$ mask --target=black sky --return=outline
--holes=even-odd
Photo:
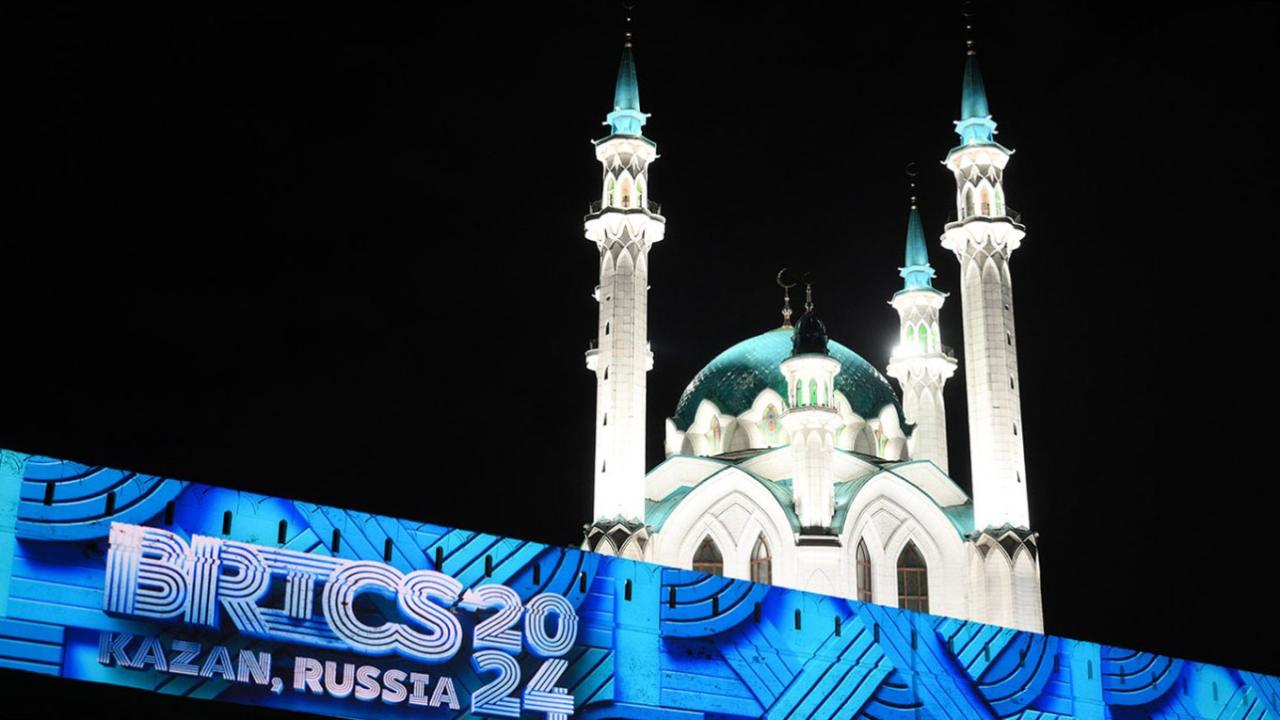
[[[12,212],[0,246],[0,303],[7,325],[0,446],[562,544],[575,543],[590,512],[594,380],[581,355],[595,331],[596,252],[582,237],[581,217],[600,190],[590,139],[601,137],[621,45],[623,11],[607,2],[454,7],[182,4],[161,7],[33,4],[18,21],[22,63],[10,91]],[[1271,438],[1273,298],[1275,119],[1263,109],[1277,82],[1277,6],[1210,3],[1193,9],[991,3],[979,7],[976,37],[1000,141],[1017,150],[1005,177],[1008,202],[1022,213],[1029,235],[1013,260],[1031,518],[1041,537],[1047,631],[1280,674],[1275,618],[1277,472]],[[650,184],[668,219],[667,239],[652,251],[649,460],[661,459],[662,422],[695,372],[725,346],[778,324],[775,272],[784,265],[813,271],[819,309],[833,336],[883,369],[897,326],[888,298],[897,287],[906,217],[904,165],[916,161],[927,234],[936,239],[952,207],[953,180],[939,162],[954,143],[963,57],[959,8],[921,4],[838,5],[645,4],[633,13],[642,103],[660,153]],[[968,485],[963,371],[946,388],[953,473]],[[944,311],[944,342],[962,347],[955,260],[931,243],[937,286],[955,293]]]

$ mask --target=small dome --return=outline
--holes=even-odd
[[[828,336],[825,326],[812,310],[808,310],[801,317],[795,327],[792,339],[792,355],[809,354],[828,354]]]
[[[760,392],[769,387],[785,398],[787,394],[786,382],[779,365],[793,353],[793,331],[789,328],[778,328],[738,343],[718,355],[698,373],[682,394],[672,419],[679,430],[687,430],[694,419],[699,405],[703,399],[713,401],[722,413],[738,415],[748,410]],[[842,364],[836,379],[836,388],[848,401],[853,412],[866,419],[874,418],[886,405],[893,405],[907,430],[898,399],[888,381],[869,363],[856,353],[838,342],[831,340],[826,343],[826,352]]]

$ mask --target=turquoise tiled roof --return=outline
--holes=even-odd
[[[903,292],[917,290],[933,290],[931,280],[936,274],[929,262],[926,242],[921,217],[913,198],[913,203],[910,209],[906,241],[905,264],[900,270],[900,275],[904,280]]]
[[[760,392],[770,387],[785,398],[787,394],[786,382],[779,365],[790,356],[792,349],[792,329],[778,328],[738,343],[717,356],[697,374],[681,396],[673,419],[678,429],[686,430],[694,420],[698,406],[703,399],[713,401],[722,413],[737,415],[747,410]],[[828,345],[828,353],[842,364],[836,379],[836,388],[849,402],[853,411],[865,419],[874,418],[882,408],[891,404],[897,412],[904,431],[908,431],[898,400],[887,380],[861,356],[832,339]]]
[[[956,125],[956,131],[962,139],[962,145],[993,142],[996,123],[992,120],[983,79],[974,53],[971,49],[967,57],[964,73],[960,119]]]
[[[615,88],[614,109],[607,116],[606,122],[610,125],[613,134],[639,135],[646,120],[646,115],[641,111],[635,60],[629,40],[624,48],[620,64]]]

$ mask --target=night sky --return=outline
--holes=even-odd
[[[597,252],[582,236],[582,216],[599,193],[600,171],[589,140],[604,136],[626,15],[617,3],[490,5],[201,6],[35,5],[11,26],[23,36],[9,91],[11,211],[0,245],[0,308],[6,321],[0,447],[562,544],[576,544],[589,517],[595,382],[582,357],[596,329]],[[1272,429],[1274,272],[1262,249],[1275,239],[1276,121],[1262,109],[1277,82],[1277,6],[1206,3],[1195,9],[979,4],[974,34],[1001,143],[1017,150],[1006,173],[1006,195],[1029,229],[1013,264],[1031,519],[1040,536],[1047,632],[1280,674],[1275,594],[1277,479]],[[660,461],[663,424],[690,378],[721,349],[779,324],[776,272],[785,266],[812,273],[818,310],[832,335],[883,370],[898,329],[888,298],[899,287],[908,194],[903,167],[914,161],[937,287],[953,294],[943,313],[943,342],[962,348],[957,261],[935,241],[954,208],[954,179],[939,163],[956,140],[965,35],[959,7],[883,2],[848,15],[847,6],[644,3],[632,13],[642,105],[661,156],[650,171],[651,191],[667,218],[667,238],[651,252],[648,457]],[[61,711],[126,703],[134,713],[226,713],[228,709],[4,673],[0,680],[52,692]],[[963,359],[946,392],[953,476],[968,487]],[[235,708],[238,717],[284,717]]]

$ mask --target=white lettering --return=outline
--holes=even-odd
[[[408,692],[403,684],[403,680],[408,676],[403,670],[393,668],[388,670],[383,674],[382,678],[384,689],[381,696],[383,702],[389,704],[397,704],[403,702],[408,696]]]
[[[295,659],[293,690],[303,692],[309,691],[316,694],[323,694],[321,679],[323,675],[323,667],[319,661],[313,658],[300,656]]]

